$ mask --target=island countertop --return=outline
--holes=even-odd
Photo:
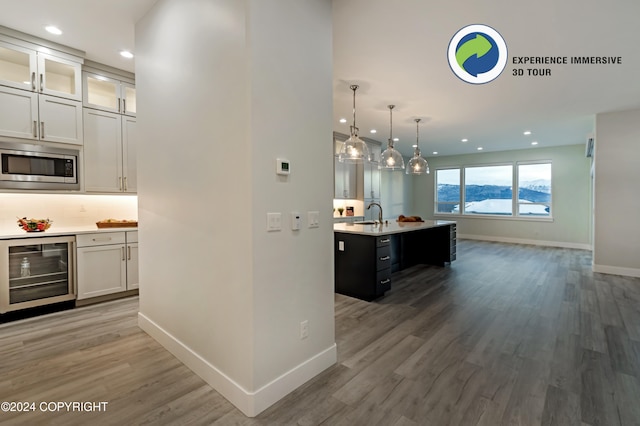
[[[349,223],[340,223],[334,224],[334,232],[352,233],[354,234],[374,236],[394,234],[421,230],[450,225],[455,224],[455,221],[433,220],[427,220],[423,222],[399,222],[392,220],[385,224],[379,224],[369,225]]]

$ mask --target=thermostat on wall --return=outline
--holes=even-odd
[[[290,173],[290,162],[287,160],[278,158],[277,160],[277,164],[276,173],[279,175],[289,175]]]

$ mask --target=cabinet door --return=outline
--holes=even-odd
[[[121,116],[117,114],[84,108],[84,161],[85,191],[90,192],[121,192],[122,184],[122,125]]]
[[[36,51],[18,46],[0,40],[0,85],[12,87],[23,90],[36,91],[36,74],[37,66]]]
[[[81,87],[81,64],[40,52],[38,52],[38,85],[40,93],[80,101],[82,100]]]
[[[354,199],[358,196],[356,194],[357,186],[357,164],[349,163],[344,163],[344,176],[345,198]]]
[[[38,96],[36,93],[5,87],[0,87],[0,135],[10,137],[37,140],[39,128],[38,121]]]
[[[334,158],[334,198],[339,199],[347,198],[345,195],[345,181],[344,177],[345,169],[345,163],[340,162],[337,155]]]
[[[110,112],[121,113],[120,81],[94,73],[83,72],[83,103],[85,107],[95,108]]]
[[[77,271],[78,279],[77,283],[78,295],[78,300],[124,291],[126,290],[126,249],[124,245],[108,245],[104,246],[84,247],[77,249]]]
[[[127,290],[130,290],[139,288],[138,259],[138,242],[127,244]]]
[[[136,119],[133,117],[122,116],[122,152],[123,156],[122,160],[123,168],[123,191],[131,193],[137,193],[137,149],[136,126]]]
[[[136,90],[134,85],[128,83],[122,82],[121,85],[122,109],[122,113],[129,116],[136,116]]]
[[[51,96],[39,95],[39,123],[40,139],[44,141],[79,145],[83,145],[82,107],[81,102]]]
[[[370,176],[371,180],[370,187],[370,195],[373,198],[380,198],[380,182],[381,178],[380,171],[378,167],[378,162],[370,162]],[[365,194],[365,196],[369,196],[369,195]]]

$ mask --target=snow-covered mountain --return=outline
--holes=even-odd
[[[543,179],[532,180],[534,181],[520,182],[520,188],[530,189],[531,190],[546,193],[550,193],[551,189],[551,184],[549,180]]]

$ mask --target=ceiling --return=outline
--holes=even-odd
[[[464,7],[445,0],[333,0],[334,52],[334,130],[348,134],[353,112],[351,84],[359,84],[356,98],[357,122],[361,135],[386,143],[389,133],[389,104],[396,105],[393,114],[393,134],[400,139],[395,145],[404,155],[411,155],[416,138],[415,118],[420,118],[420,146],[425,156],[476,153],[508,149],[537,149],[542,147],[584,143],[587,134],[594,131],[595,113],[640,108],[640,56],[636,53],[640,38],[635,21],[640,14],[640,3],[636,0],[539,0],[535,2],[520,0],[486,0],[482,2],[465,2]],[[85,51],[88,59],[133,72],[134,62],[118,56],[121,49],[134,51],[134,24],[157,0],[0,0],[0,24]],[[458,30],[469,24],[487,24],[499,32],[507,44],[509,61],[501,75],[491,82],[475,85],[461,81],[450,69],[446,55],[448,43]],[[512,58],[521,56],[622,56],[622,65],[513,65]],[[49,24],[58,25],[65,33],[56,37],[45,32],[43,27]],[[527,76],[527,68],[550,69],[548,76]],[[512,76],[514,68],[522,68],[525,76]],[[347,118],[347,123],[340,123],[339,118]]]

